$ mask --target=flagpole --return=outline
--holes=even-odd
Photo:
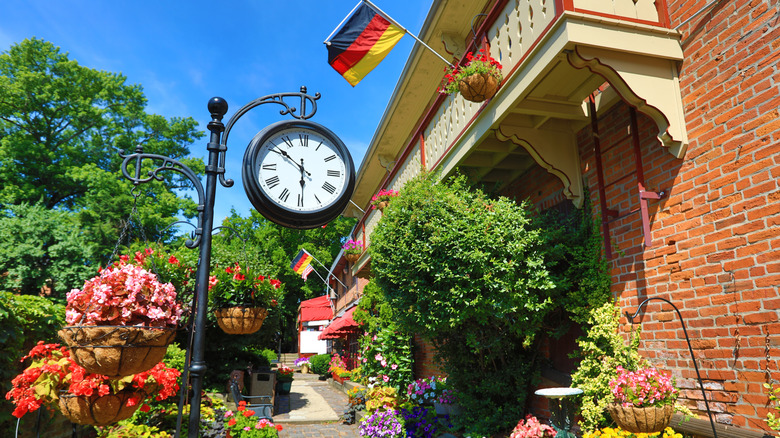
[[[329,41],[331,38],[352,15],[355,11],[360,5],[361,4],[361,0],[358,1],[358,2],[353,8],[350,12],[336,27],[326,39],[325,38],[324,44],[329,45]]]
[[[400,28],[403,32],[408,34],[423,46],[434,54],[447,64],[451,68],[455,68],[450,62],[437,52],[420,39],[417,36],[410,32],[396,21],[379,8],[369,0],[362,0],[362,2],[366,4],[379,14],[389,21],[394,25]]]
[[[322,267],[326,269],[326,271],[330,272],[330,269],[328,268],[315,257],[315,256],[304,249],[303,249],[305,252],[311,256],[313,260],[317,261]],[[348,289],[346,285],[339,280],[335,275],[333,275],[334,279],[340,283],[346,289]],[[323,278],[323,282],[327,283]]]

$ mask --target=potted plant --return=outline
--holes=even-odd
[[[607,407],[612,418],[622,429],[635,433],[651,433],[663,431],[668,425],[674,410],[674,405],[678,392],[670,376],[662,374],[654,367],[642,368],[636,371],[628,371],[621,366],[617,366],[617,377],[610,381],[610,388],[615,401]]]
[[[329,366],[329,370],[334,380],[340,383],[344,383],[344,380],[349,380],[350,374],[351,373],[347,370],[347,366],[339,354],[334,354],[331,358]]]
[[[73,359],[89,372],[112,377],[126,376],[148,370],[163,358],[168,344],[172,341],[182,312],[173,284],[159,282],[156,275],[139,266],[127,263],[124,257],[119,262],[100,270],[98,276],[86,281],[82,289],[73,289],[67,294],[66,317],[67,325],[58,334],[68,344]]]
[[[284,429],[282,426],[277,424],[276,425],[267,419],[256,417],[254,411],[246,408],[246,401],[240,401],[235,412],[229,410],[224,415],[224,426],[227,432],[226,436],[229,438],[274,438],[278,437],[278,432]]]
[[[535,416],[528,414],[524,420],[520,420],[511,433],[509,438],[554,438],[557,434],[556,430],[552,427],[541,423]]]
[[[344,251],[345,257],[349,263],[355,263],[359,258],[363,251],[363,247],[362,242],[350,239],[341,247]]]
[[[237,262],[223,268],[217,268],[209,290],[210,301],[216,309],[215,314],[218,324],[223,331],[229,334],[249,334],[258,331],[261,327],[270,307],[274,307],[278,304],[277,299],[282,285],[279,280],[257,274],[246,266],[242,266]]]
[[[294,370],[287,366],[283,365],[276,370],[276,392],[283,395],[289,394],[291,389],[291,385],[294,378]]]
[[[501,64],[487,53],[484,46],[476,55],[469,51],[466,55],[466,64],[445,68],[446,73],[438,92],[445,94],[451,94],[458,91],[466,99],[473,102],[481,102],[494,96],[502,79]]]
[[[5,395],[16,406],[12,415],[18,418],[43,406],[52,409],[56,407],[73,423],[103,426],[132,416],[146,398],[153,397],[157,400],[163,400],[176,393],[180,374],[178,370],[166,367],[161,361],[149,370],[134,375],[112,379],[102,375],[89,373],[74,361],[68,349],[58,344],[45,344],[41,341],[21,360],[32,359],[32,363],[19,375],[12,380],[12,389]]]
[[[301,372],[302,374],[306,374],[310,372],[310,365],[309,358],[307,357],[301,357],[303,358],[299,358],[294,361],[294,365],[301,368]]]
[[[398,195],[398,191],[390,189],[391,190],[385,190],[383,189],[373,196],[371,201],[372,209],[378,209],[381,213],[389,204],[390,200]]]

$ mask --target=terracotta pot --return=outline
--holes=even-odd
[[[346,254],[345,255],[346,260],[350,263],[354,263],[360,258],[360,254],[348,254],[350,253]]]
[[[672,405],[643,407],[629,406],[627,407],[617,403],[612,403],[607,408],[611,416],[620,428],[633,433],[653,433],[663,431],[669,424],[674,410]]]
[[[259,330],[262,326],[264,320],[268,313],[267,309],[261,308],[230,307],[232,308],[223,308],[215,310],[215,315],[219,326],[226,334],[250,334]]]
[[[95,394],[91,396],[77,396],[69,394],[62,394],[59,398],[59,409],[71,422],[84,425],[105,426],[131,417],[136,410],[140,407],[146,395],[144,391],[123,391],[117,394],[110,394],[102,396]],[[134,405],[128,406],[128,400],[133,396],[141,398]]]
[[[128,376],[149,370],[162,360],[169,345],[175,337],[176,328],[121,326],[66,326],[57,333],[68,346],[74,361],[91,373],[104,375],[112,378]]]
[[[458,82],[460,94],[467,100],[474,102],[481,102],[493,97],[497,91],[498,87],[498,82],[494,76],[486,73],[469,75]]]

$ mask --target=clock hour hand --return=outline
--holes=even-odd
[[[309,176],[311,176],[311,174],[303,168],[302,164],[299,165],[287,152],[277,147],[275,147],[270,150],[274,152],[275,152],[285,157],[290,160],[291,164],[292,164],[299,168],[299,169],[303,174],[304,172]]]

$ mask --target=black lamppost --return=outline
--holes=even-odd
[[[234,182],[224,178],[226,145],[230,129],[240,117],[253,108],[268,103],[274,103],[285,106],[280,115],[288,115],[301,120],[311,118],[316,112],[316,102],[320,97],[319,92],[313,96],[306,94],[306,88],[301,86],[301,91],[296,93],[283,93],[268,95],[257,99],[245,105],[232,116],[226,125],[221,122],[228,109],[228,103],[218,96],[209,100],[208,108],[212,118],[207,127],[211,134],[207,147],[208,153],[208,162],[205,167],[206,179],[205,189],[195,173],[179,161],[165,156],[144,153],[142,147],[138,147],[134,153],[128,155],[120,154],[124,159],[122,166],[123,176],[137,185],[157,179],[162,180],[158,174],[163,171],[173,171],[181,173],[192,182],[198,194],[198,222],[192,238],[184,244],[189,248],[198,247],[200,252],[196,276],[195,294],[192,305],[194,317],[192,324],[190,360],[189,368],[183,373],[176,437],[180,436],[183,401],[188,389],[187,370],[190,374],[192,393],[190,404],[189,428],[188,437],[195,438],[199,437],[201,396],[204,376],[207,367],[204,359],[206,322],[208,298],[208,281],[211,257],[214,206],[217,178],[224,187],[231,187]],[[162,162],[146,174],[142,175],[142,163],[145,159],[155,163]],[[301,111],[287,104],[284,98],[299,98]]]

